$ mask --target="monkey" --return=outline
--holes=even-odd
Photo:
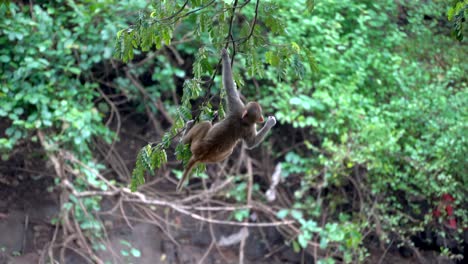
[[[176,188],[178,193],[181,189],[183,184],[188,177],[191,171],[197,163],[214,163],[222,161],[231,155],[238,141],[242,139],[246,144],[249,150],[259,145],[264,139],[269,130],[276,124],[276,120],[274,116],[269,116],[263,127],[258,132],[255,124],[264,122],[261,105],[253,101],[244,105],[239,96],[236,85],[233,78],[230,59],[226,49],[222,49],[221,53],[222,59],[222,79],[223,85],[226,90],[227,109],[225,118],[214,125],[209,121],[205,121],[194,125],[194,120],[188,121],[183,135],[181,141],[184,144],[190,144],[190,149],[193,155],[189,160],[185,169],[183,175]]]

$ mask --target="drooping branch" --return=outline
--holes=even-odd
[[[174,19],[174,21],[171,21],[170,24],[174,24],[175,23],[181,19],[195,13],[204,9],[210,6],[216,2],[216,0],[213,0],[206,4],[206,5],[196,8],[185,13],[179,16],[180,13],[184,10],[188,3],[188,0],[186,0],[181,8],[173,14],[167,17],[159,19],[155,19],[154,22],[158,22],[162,23],[162,22]]]
[[[231,56],[231,67],[233,67],[234,63],[234,59],[236,51],[235,43],[234,41],[234,37],[232,33],[233,24],[236,12],[237,4],[238,4],[238,0],[235,0],[233,4],[232,13],[230,20],[229,26],[227,39],[231,39],[233,43],[233,52]],[[226,49],[229,45],[229,42],[226,42],[225,47]]]
[[[236,41],[233,41],[233,42],[237,42],[240,44],[247,42],[252,36],[257,22],[258,12],[258,11],[260,0],[258,0],[256,1],[255,14],[253,20],[251,24],[251,27],[249,33],[246,37],[241,38]],[[233,45],[234,47],[235,43]]]

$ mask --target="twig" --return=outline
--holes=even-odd
[[[148,93],[141,83],[132,75],[128,68],[125,71],[126,76],[138,90],[142,93],[144,97],[151,101],[153,105],[157,108],[168,122],[172,125],[174,122],[173,120],[164,108],[164,107],[161,100],[159,99],[155,101]]]
[[[229,39],[230,38],[233,42],[233,53],[231,57],[231,67],[233,67],[234,63],[235,51],[236,53],[235,47],[234,36],[233,38],[232,30],[233,22],[235,17],[238,0],[235,0],[233,4],[232,13],[230,20],[229,26],[227,39]],[[225,47],[227,49],[229,45],[229,42],[226,42]]]
[[[23,234],[23,238],[22,243],[21,252],[24,254],[26,243],[26,236],[29,224],[29,214],[27,214],[25,215],[24,228],[25,232]]]
[[[212,0],[212,1],[208,3],[204,6],[194,9],[176,18],[178,19],[174,20],[177,21],[180,19],[197,12],[210,6],[214,3],[215,3],[216,0]]]
[[[85,248],[90,257],[93,259],[94,263],[100,264],[104,264],[104,262],[96,255],[94,253],[89,244],[86,240],[85,235],[83,234],[78,222],[77,221],[75,216],[73,210],[71,210],[74,217],[73,218],[75,226],[77,236],[82,243],[82,245],[81,246]],[[85,210],[85,208],[81,208],[84,210]]]
[[[182,203],[186,203],[197,199],[208,198],[215,194],[221,190],[225,188],[224,187],[231,183],[233,179],[234,178],[230,177],[227,179],[219,185],[218,186],[212,187],[208,190],[202,192],[198,194],[189,196],[181,201]]]
[[[393,243],[393,239],[385,250],[384,252],[380,258],[378,264],[381,264],[383,261],[385,257],[385,256],[392,245]]]
[[[174,203],[167,201],[155,199],[151,199],[147,197],[141,192],[133,192],[128,188],[121,188],[111,191],[104,191],[86,192],[85,196],[89,196],[90,194],[102,196],[113,196],[119,194],[123,195],[123,201],[129,202],[133,202],[151,205],[155,205],[168,207],[178,212],[189,216],[197,220],[211,223],[229,225],[236,226],[259,227],[266,227],[288,225],[295,223],[293,220],[283,221],[277,221],[261,223],[244,223],[240,222],[211,219],[207,218],[195,213],[190,212],[188,208],[192,209],[197,207],[190,207],[184,206]],[[74,196],[79,197],[84,197],[81,193],[76,191],[72,185],[66,181],[63,183],[70,188]],[[246,209],[251,207],[233,207],[232,210]],[[219,210],[225,210],[230,208],[215,208],[214,209]],[[212,207],[204,207],[204,209],[213,209]],[[129,198],[134,197],[136,198]]]
[[[215,240],[212,240],[209,247],[208,248],[205,253],[202,257],[198,262],[198,264],[203,264],[205,260],[211,251],[213,247],[216,243]]]
[[[41,253],[39,260],[39,264],[44,264],[46,263],[45,258],[46,253],[48,254],[49,258],[49,263],[55,263],[53,256],[53,249],[55,242],[57,238],[59,227],[59,223],[58,221],[55,225],[55,228],[53,236],[51,241],[45,245]],[[47,249],[47,250],[44,249],[48,248]]]
[[[76,253],[76,254],[80,256],[89,263],[93,264],[96,262],[94,262],[89,258],[82,252],[76,249],[65,244],[63,245],[62,246],[63,249],[67,249],[71,250]],[[66,262],[61,262],[64,263]],[[64,250],[63,251],[64,253]]]
[[[228,258],[224,255],[217,243],[216,241],[217,241],[215,233],[213,227],[213,225],[211,223],[207,226],[209,227],[210,235],[212,239],[215,243],[215,247],[216,247],[218,253],[219,253],[226,263],[228,262]],[[212,216],[211,212],[208,212],[208,216],[211,220]]]
[[[29,9],[32,20],[36,22],[36,18],[34,12],[34,8],[33,6],[34,4],[32,0],[30,0],[29,3]]]
[[[257,0],[256,3],[254,19],[253,19],[249,34],[248,35],[248,36],[237,40],[236,42],[239,42],[239,44],[243,43],[247,41],[252,37],[255,27],[257,21],[258,11],[259,4],[260,0]],[[233,46],[235,43],[234,41]]]
[[[265,195],[267,199],[267,201],[272,202],[276,199],[276,187],[279,183],[281,178],[281,174],[282,168],[281,163],[278,163],[275,167],[274,172],[271,178],[272,178],[270,187],[269,188],[266,192]]]
[[[151,223],[159,227],[162,231],[175,245],[180,246],[180,245],[177,241],[170,233],[170,232],[167,227],[165,229],[163,226],[160,222],[164,222],[166,225],[166,226],[170,225],[167,220],[165,220],[161,217],[156,214],[154,214],[148,209],[140,205],[137,205],[140,210],[142,210],[145,215],[151,219]],[[138,211],[137,212],[141,215],[141,213],[142,212]],[[158,218],[157,220],[155,219]],[[158,221],[159,219],[159,223]]]
[[[121,118],[119,112],[117,108],[105,93],[98,87],[97,89],[101,95],[111,108],[112,109],[111,113],[111,117],[109,119],[106,123],[110,123],[111,119],[112,121],[113,113],[115,113],[116,114],[117,124],[115,135],[113,139],[108,152],[104,157],[106,161],[108,157],[114,148],[117,140],[120,133],[121,125]]]
[[[253,180],[252,163],[250,157],[247,157],[246,160],[247,174],[248,178],[247,193],[247,206],[251,206],[252,194],[253,184]],[[239,264],[244,264],[244,250],[247,238],[248,238],[248,231],[246,228],[246,235],[242,237],[242,238],[240,242],[239,253]],[[249,218],[249,217],[247,217],[244,221],[244,223],[249,223],[247,222]],[[249,214],[250,216],[250,211]]]
[[[176,59],[178,65],[180,66],[184,64],[184,60],[176,49],[171,45],[165,47],[170,50]]]
[[[229,39],[231,39],[233,44],[233,53],[231,57],[231,67],[233,66],[234,62],[235,52],[236,54],[235,42],[234,38],[232,34],[232,27],[235,15],[235,11],[237,7],[238,0],[235,0],[234,4],[233,5],[233,13],[230,18],[229,28],[228,32],[228,36],[226,38],[227,40],[225,44],[224,48],[228,48],[230,42]],[[204,97],[202,107],[206,104],[206,101],[211,101],[212,97],[208,99],[209,95],[209,93],[214,82],[214,80],[218,72],[218,68],[220,67],[222,60],[223,59],[220,59],[217,64],[214,71],[212,76],[209,81],[208,87],[207,88],[207,92]],[[198,120],[201,113],[201,110],[195,118],[195,120]],[[258,7],[258,0],[257,2],[257,6],[256,11]],[[244,3],[244,5],[246,4],[248,3]]]
[[[188,0],[186,0],[180,9],[170,16],[169,16],[165,18],[159,19],[155,19],[156,22],[160,22],[174,18],[183,11],[188,3]],[[177,18],[176,21],[178,20]]]
[[[122,197],[120,197],[118,202],[121,214],[125,221],[128,227],[132,230],[133,230],[133,227],[128,219],[128,218],[123,207],[124,207],[122,201]]]
[[[117,189],[117,187],[116,187],[103,176],[97,171],[93,168],[92,168],[85,164],[80,160],[75,157],[72,153],[64,150],[61,150],[61,155],[62,153],[63,158],[73,163],[75,163],[83,167],[94,174],[94,175],[102,181],[110,188],[113,190]]]

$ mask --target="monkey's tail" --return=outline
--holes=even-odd
[[[180,192],[182,188],[183,184],[187,179],[190,174],[190,173],[193,168],[193,167],[199,162],[192,157],[191,157],[185,169],[182,177],[177,185],[176,190],[176,192]]]

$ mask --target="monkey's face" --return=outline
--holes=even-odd
[[[257,102],[249,102],[246,106],[244,112],[241,118],[249,123],[260,123],[264,122],[264,119],[262,114],[262,110],[260,106]]]

